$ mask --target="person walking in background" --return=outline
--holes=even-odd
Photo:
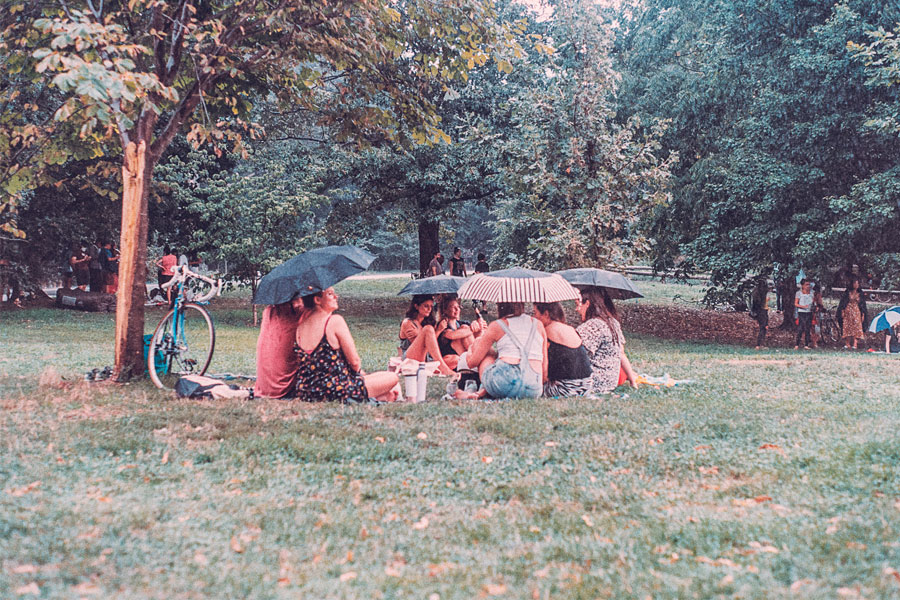
[[[769,321],[768,306],[768,299],[769,285],[766,277],[759,277],[751,297],[751,316],[758,322],[758,331],[755,348],[757,350],[765,348],[767,330]]]
[[[867,310],[865,296],[860,286],[859,278],[855,275],[850,278],[849,283],[842,296],[837,309],[837,317],[841,330],[845,349],[857,349],[859,340],[863,338],[863,325],[867,317]]]
[[[459,247],[455,247],[453,251],[453,255],[450,260],[450,274],[453,276],[466,277],[467,273],[464,260],[461,255],[461,250]]]
[[[798,325],[794,349],[799,349],[800,340],[802,335],[805,335],[805,349],[809,349],[811,342],[811,328],[813,301],[813,294],[811,290],[811,283],[806,279],[801,280],[801,289],[796,292],[794,305],[797,312]]]
[[[474,268],[474,271],[476,274],[481,273],[486,273],[490,271],[490,267],[486,261],[486,255],[483,253],[479,253],[477,256],[477,261]]]

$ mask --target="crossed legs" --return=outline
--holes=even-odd
[[[406,357],[411,358],[420,362],[425,362],[426,353],[440,362],[438,369],[441,374],[448,375],[453,374],[453,369],[449,366],[442,356],[438,344],[434,327],[430,325],[426,325],[421,330],[406,352]]]

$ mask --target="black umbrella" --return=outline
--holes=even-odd
[[[630,279],[621,274],[596,268],[575,268],[556,272],[577,288],[590,287],[597,287],[604,288],[612,299],[621,299],[642,298],[643,294],[639,292]]]
[[[462,277],[443,274],[440,275],[413,280],[404,287],[397,295],[425,295],[448,294],[455,294],[462,285],[467,279]]]
[[[376,257],[368,252],[353,246],[327,246],[305,252],[287,261],[274,269],[260,281],[254,299],[254,304],[279,304],[290,301],[296,296],[303,296],[315,294],[328,288],[352,275],[367,269]]]

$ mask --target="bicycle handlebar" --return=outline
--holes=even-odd
[[[175,266],[175,273],[171,280],[161,285],[160,289],[167,289],[190,278],[198,279],[210,285],[211,289],[207,294],[194,298],[192,302],[205,302],[220,294],[223,284],[222,280],[216,280],[192,271],[185,265]]]

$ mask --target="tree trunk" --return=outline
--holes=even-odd
[[[143,359],[144,314],[147,273],[148,198],[153,167],[153,160],[148,160],[146,143],[142,140],[138,146],[131,141],[125,149],[123,160],[123,200],[121,233],[120,238],[119,281],[116,309],[115,358],[114,379],[120,382],[142,375],[145,369]]]
[[[794,318],[794,303],[796,288],[796,283],[795,279],[791,277],[780,279],[776,282],[776,290],[782,302],[783,317],[783,321],[780,327],[783,330],[792,331],[796,329],[796,324]]]
[[[439,222],[423,216],[419,220],[418,234],[419,244],[419,251],[420,273],[425,275],[428,269],[428,265],[434,256],[439,250]]]

